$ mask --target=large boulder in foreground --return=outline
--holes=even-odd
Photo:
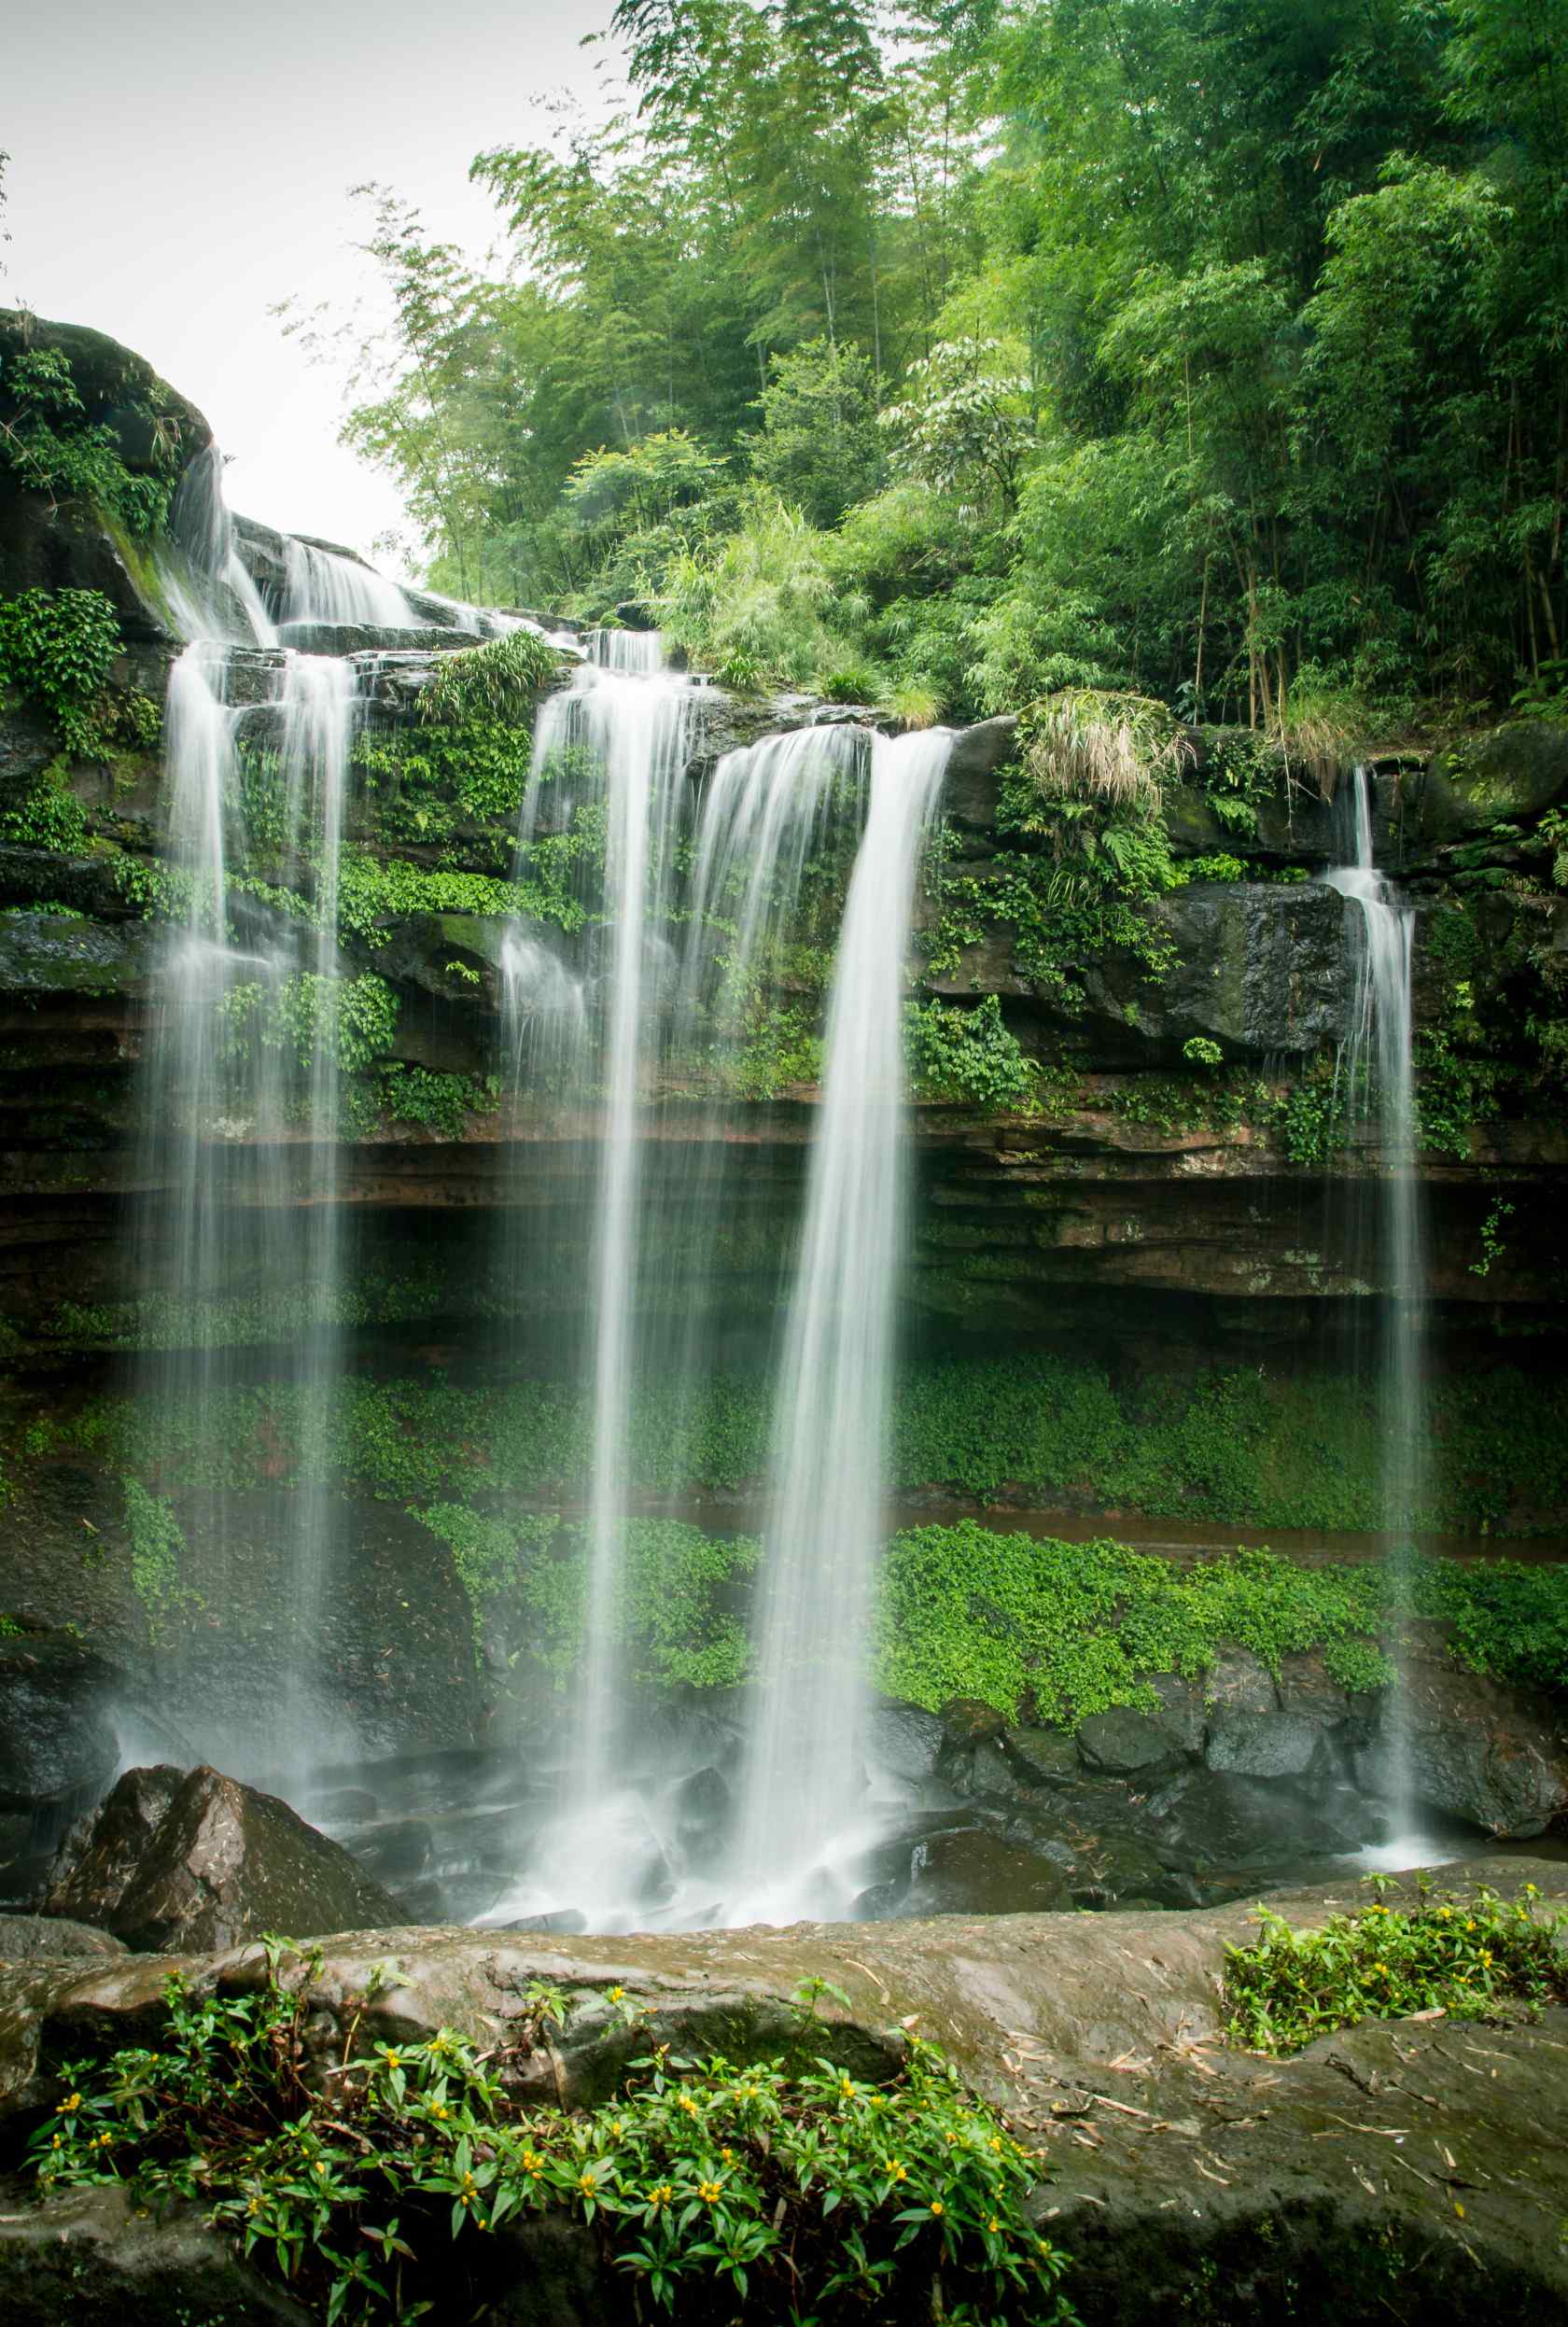
[[[223,1949],[271,1932],[299,1934],[368,1927],[403,1920],[401,1902],[367,1876],[348,1853],[302,1821],[286,1803],[202,1765],[187,1774],[169,1767],[128,1772],[97,1812],[78,1823],[62,1847],[46,1897],[46,1911],[105,1929],[140,1951]]]

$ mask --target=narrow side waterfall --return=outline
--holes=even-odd
[[[892,741],[874,738],[868,815],[847,900],[828,1016],[820,1124],[813,1154],[800,1261],[777,1390],[763,1597],[761,1666],[739,1850],[742,1885],[729,1920],[783,1920],[839,1904],[825,1861],[857,1817],[875,1563],[884,1531],[896,1286],[904,1248],[906,1160],[905,974],[919,849],[935,811],[952,737],[937,731]]]
[[[1374,1240],[1380,1284],[1375,1395],[1380,1442],[1380,1525],[1396,1546],[1410,1540],[1421,1517],[1426,1398],[1424,1362],[1428,1274],[1418,1161],[1419,1135],[1413,1087],[1412,965],[1413,909],[1373,866],[1372,786],[1366,770],[1355,767],[1349,800],[1351,862],[1326,872],[1325,881],[1360,907],[1355,985],[1340,1069],[1351,1119],[1376,1128],[1378,1174]],[[1395,1818],[1402,1832],[1409,1828],[1412,1791],[1407,1752],[1396,1709],[1391,1777]]]
[[[246,1709],[196,1678],[198,1744],[251,1768],[301,1768],[324,1743],[320,1701],[311,1682],[332,1536],[320,1443],[333,1424],[342,1355],[336,1341],[342,1290],[337,1171],[340,1090],[336,932],[338,870],[357,693],[350,663],[298,654],[245,672],[274,689],[263,703],[233,703],[234,652],[203,643],[187,650],[171,673],[166,717],[166,800],[171,858],[187,902],[161,947],[144,1091],[138,1236],[145,1279],[157,1288],[169,1325],[139,1364],[135,1387],[200,1445],[220,1450],[234,1425],[230,1404],[245,1380],[241,1319],[255,1303],[289,1322],[297,1353],[291,1382],[301,1438],[301,1485],[289,1504],[285,1600],[272,1619],[295,1636],[297,1686],[287,1704]],[[193,1498],[189,1574],[220,1627],[246,1557],[245,1534],[219,1478]],[[244,844],[242,750],[249,750],[250,788],[274,832],[279,883],[313,898],[314,922],[303,925],[231,889],[228,867]]]

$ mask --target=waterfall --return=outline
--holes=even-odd
[[[555,829],[565,829],[578,803],[567,788],[584,759],[605,816],[604,896],[609,951],[586,996],[587,1039],[576,1028],[578,1005],[570,981],[519,932],[511,938],[504,995],[514,1058],[539,1038],[539,1017],[552,1023],[557,1064],[576,1050],[579,1076],[591,1075],[603,1091],[603,1128],[596,1184],[591,1271],[594,1454],[588,1488],[588,1558],[584,1680],[571,1791],[581,1805],[601,1800],[617,1739],[622,1694],[617,1641],[643,1168],[642,1112],[648,1098],[646,1066],[657,1047],[655,1022],[668,977],[667,921],[677,836],[683,811],[693,687],[663,668],[658,634],[608,633],[599,637],[637,639],[637,655],[619,660],[613,649],[579,668],[570,688],[550,698],[540,712],[520,831],[520,870],[547,811]]]
[[[286,594],[282,615],[283,623],[392,629],[418,627],[418,618],[401,589],[371,568],[321,545],[295,536],[285,536]]]
[[[849,1823],[859,1782],[875,1563],[884,1529],[896,1287],[904,1247],[906,1145],[904,1039],[905,973],[919,850],[938,799],[952,737],[941,730],[891,742],[874,738],[868,815],[847,899],[829,1009],[819,1126],[812,1158],[801,1253],[777,1390],[763,1601],[761,1666],[741,1839],[742,1897],[729,1920],[786,1919],[837,1903],[821,1890],[823,1861]]]
[[[293,1378],[303,1442],[331,1430],[342,1357],[335,1339],[342,1291],[336,1175],[339,1099],[336,921],[340,846],[357,695],[351,664],[295,653],[246,673],[269,679],[273,692],[262,704],[231,703],[232,651],[208,643],[189,646],[172,670],[167,697],[165,795],[174,876],[186,900],[161,947],[143,1093],[138,1244],[144,1279],[170,1302],[171,1330],[138,1362],[136,1392],[177,1415],[194,1445],[218,1450],[231,1427],[227,1401],[245,1380],[237,1317],[253,1290],[282,1311],[295,1330]],[[300,1685],[265,1710],[235,1711],[223,1676],[187,1675],[199,1703],[187,1720],[200,1745],[234,1765],[301,1768],[325,1742],[322,1705],[300,1672],[319,1631],[329,1562],[330,1521],[320,1462],[301,1444],[303,1482],[291,1499],[285,1563],[287,1605],[275,1615],[294,1634],[289,1661]],[[221,1483],[195,1494],[194,1543],[185,1579],[222,1624],[240,1599],[244,1535]],[[254,778],[274,841],[277,885],[314,895],[314,921],[303,924],[233,889],[228,868],[245,840],[241,747],[249,728]]]
[[[946,764],[945,734],[889,743],[846,725],[800,730],[723,756],[703,788],[683,884],[675,884],[696,689],[657,668],[623,669],[613,657],[649,665],[648,634],[608,632],[591,641],[591,659],[541,713],[520,833],[519,876],[540,833],[567,834],[583,808],[605,813],[605,940],[578,974],[533,932],[512,931],[503,958],[507,1032],[519,1086],[536,1098],[574,1086],[603,1111],[591,1258],[593,1457],[587,1486],[585,1665],[561,1816],[539,1835],[524,1882],[497,1915],[578,1910],[598,1929],[727,1918],[721,1893],[762,1888],[755,1868],[691,1865],[659,1816],[660,1779],[628,1724],[630,1695],[618,1646],[628,1505],[627,1441],[637,1385],[655,1380],[679,1402],[711,1364],[715,1293],[709,1269],[692,1275],[686,1255],[712,1243],[736,1190],[728,1076],[757,990],[777,985],[784,947],[799,936],[805,876],[836,830],[859,839],[829,1016],[828,1066],[797,1296],[782,1376],[769,1556],[791,1571],[773,1599],[771,1705],[783,1705],[789,1730],[760,1747],[772,1819],[798,1729],[828,1724],[808,1751],[810,1793],[777,1830],[804,1860],[853,1788],[872,1571],[882,1526],[882,1462],[901,1227],[904,974],[917,855]],[[823,1572],[815,1569],[817,1501],[827,1485],[838,1500]],[[830,1634],[831,1670],[807,1670]],[[678,911],[679,958],[661,928]],[[827,1608],[825,1628],[802,1613]]]
[[[1374,868],[1371,783],[1365,767],[1356,766],[1349,797],[1352,862],[1328,870],[1325,882],[1359,906],[1352,1002],[1339,1069],[1351,1119],[1375,1125],[1379,1167],[1375,1234],[1383,1289],[1379,1305],[1376,1398],[1380,1444],[1379,1524],[1396,1543],[1411,1540],[1422,1506],[1421,1465],[1425,1421],[1424,1342],[1428,1276],[1418,1162],[1420,1142],[1413,1086],[1412,979],[1413,909]],[[1395,1703],[1392,1727],[1391,1787],[1396,1822],[1402,1833],[1409,1829],[1412,1789],[1405,1725]]]
[[[590,632],[585,645],[589,661],[599,667],[623,675],[649,676],[663,669],[665,662],[664,641],[660,632],[600,627]]]
[[[159,548],[149,559],[150,593],[179,636],[188,642],[218,639],[273,647],[278,635],[251,576],[235,546],[231,518],[223,493],[223,455],[214,442],[189,463],[179,481],[171,512],[172,549]]]

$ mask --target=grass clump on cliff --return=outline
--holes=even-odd
[[[1071,2319],[1057,2289],[1067,2259],[1036,2232],[1029,2211],[1036,2163],[994,2113],[968,2096],[936,2047],[908,2039],[900,2068],[882,2082],[853,2077],[822,2054],[812,2007],[827,1984],[808,1981],[798,1994],[796,2040],[784,2055],[755,2065],[679,2058],[651,2043],[634,2059],[615,2097],[591,2111],[536,2105],[520,2095],[517,2070],[568,2013],[566,1996],[536,1980],[508,2045],[483,2057],[450,2029],[420,2041],[313,2058],[308,2044],[317,1956],[287,1985],[279,1971],[288,1942],[268,1942],[266,1980],[255,1995],[199,1995],[176,1972],[166,1988],[166,2024],[151,2044],[65,2066],[63,2097],[32,2140],[31,2158],[42,2188],[123,2181],[146,2208],[191,2203],[336,2323],[468,2315],[527,2267],[528,2230],[549,2216],[576,2226],[602,2270],[623,2275],[634,2305],[707,2322],[732,2320],[739,2304],[757,2316],[889,2323],[916,2315],[1032,2327]],[[609,2025],[637,2028],[642,2011],[617,1984],[604,1996]]]
[[[1562,1916],[1537,1916],[1533,1884],[1512,1902],[1482,1885],[1465,1899],[1435,1893],[1421,1877],[1414,1911],[1388,1907],[1381,1896],[1363,1913],[1333,1916],[1318,1930],[1300,1930],[1262,1906],[1263,1935],[1254,1946],[1227,1948],[1225,1975],[1231,2041],[1272,2055],[1295,2052],[1321,2035],[1359,2022],[1439,2012],[1465,2020],[1498,2016],[1511,2008],[1568,1999],[1568,1959],[1562,1952]]]

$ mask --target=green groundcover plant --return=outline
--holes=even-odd
[[[1254,1946],[1226,1949],[1226,1982],[1232,2041],[1272,2054],[1293,2053],[1322,2035],[1361,2021],[1437,2013],[1471,2020],[1568,1999],[1568,1956],[1564,1952],[1564,1916],[1537,1913],[1538,1889],[1532,1883],[1511,1902],[1483,1885],[1464,1899],[1436,1892],[1421,1877],[1414,1910],[1390,1906],[1381,1894],[1361,1913],[1331,1916],[1321,1929],[1299,1930],[1262,1906],[1263,1935]]]
[[[319,1955],[299,1963],[289,1942],[268,1940],[265,1981],[250,1995],[199,1995],[178,1972],[168,1981],[166,2023],[156,2042],[63,2067],[62,2099],[33,2137],[30,2155],[42,2188],[121,2181],[149,2208],[193,2203],[320,2309],[327,2322],[464,2316],[527,2264],[517,2241],[545,2215],[576,2223],[596,2243],[602,2266],[625,2278],[632,2314],[730,2320],[737,2306],[800,2327],[932,2315],[962,2327],[1068,2327],[1073,2317],[1058,2287],[1067,2258],[1036,2230],[1029,2208],[1037,2162],[996,2114],[968,2095],[937,2047],[904,2034],[902,2066],[881,2082],[851,2074],[819,2050],[827,2033],[814,2012],[829,1984],[809,1980],[798,1992],[795,2040],[763,2065],[681,2057],[650,2040],[633,2058],[613,2099],[578,2112],[519,2097],[516,2068],[568,2014],[566,1996],[536,1980],[509,2047],[483,2054],[445,2028],[420,2043],[385,2044],[326,2058],[305,2042]],[[642,2008],[615,1984],[603,2003],[635,2038]]]

